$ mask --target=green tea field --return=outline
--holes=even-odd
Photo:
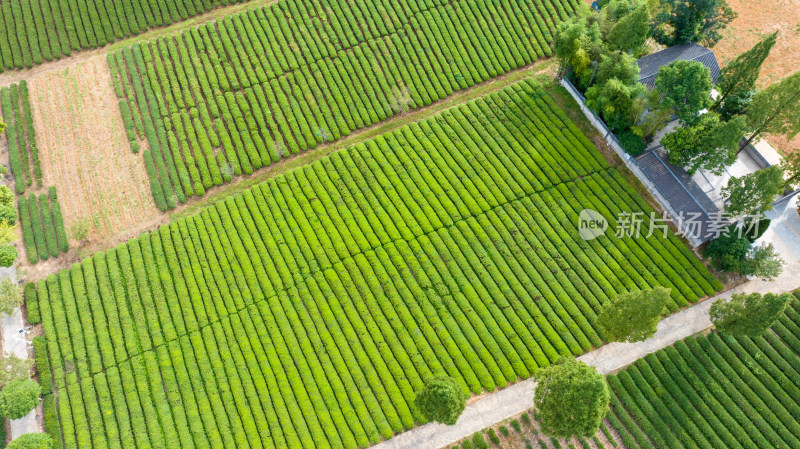
[[[48,390],[45,400],[46,429],[68,448],[285,447],[365,447],[425,421],[413,404],[414,393],[432,373],[455,377],[467,393],[491,391],[525,378],[562,355],[580,354],[603,343],[593,323],[600,306],[618,292],[659,285],[672,287],[671,310],[713,293],[722,286],[677,238],[613,238],[613,233],[587,242],[577,234],[577,214],[584,208],[596,209],[610,220],[621,211],[650,211],[646,204],[607,162],[537,83],[528,79],[494,93],[351,147],[263,183],[193,215],[89,258],[38,283],[38,305],[47,343],[37,353]]]

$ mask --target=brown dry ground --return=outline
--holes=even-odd
[[[780,32],[777,42],[763,66],[759,80],[759,87],[765,87],[800,69],[800,0],[728,0],[729,5],[738,13],[738,17],[724,30],[724,38],[715,46],[714,50],[721,65],[733,59],[739,54],[749,49],[766,35],[779,30]],[[767,140],[780,151],[786,152],[800,150],[800,135],[789,141],[781,136],[769,136]]]
[[[73,225],[85,220],[90,224],[89,241],[107,241],[123,233],[125,238],[134,237],[138,228],[160,217],[150,194],[148,178],[141,155],[131,153],[104,56],[98,56],[67,69],[46,73],[29,82],[31,104],[40,156],[44,187],[55,185],[64,218],[65,227],[68,233]],[[51,261],[41,262],[35,267],[26,267],[36,271],[52,271],[52,264],[60,265],[72,257],[60,258]],[[76,247],[78,242],[70,241],[70,247]]]

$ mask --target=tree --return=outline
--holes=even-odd
[[[654,29],[653,36],[660,44],[668,46],[699,42],[712,48],[722,37],[721,32],[737,15],[730,7],[725,0],[662,0],[660,11],[652,25]]]
[[[782,259],[772,243],[768,243],[751,247],[747,255],[738,268],[739,273],[745,276],[751,276],[759,278],[765,281],[774,281],[782,272],[785,261]]]
[[[12,419],[18,419],[24,416],[30,411],[38,405],[41,391],[39,384],[32,380],[28,379],[12,381],[0,392],[0,415]]]
[[[17,284],[8,279],[4,279],[0,281],[0,318],[10,316],[16,308],[21,305],[23,300],[22,291]]]
[[[655,334],[658,323],[670,297],[670,288],[658,287],[650,290],[643,290],[620,294],[604,305],[597,319],[597,323],[604,332],[604,338],[609,341],[632,342],[643,341],[651,337]]]
[[[727,64],[721,71],[717,81],[716,88],[720,95],[714,105],[714,109],[721,105],[730,95],[737,95],[743,92],[754,90],[763,63],[769,55],[771,50],[774,46],[779,32],[777,32],[767,36],[749,50],[741,54],[734,60]]]
[[[594,77],[593,85],[602,85],[612,78],[616,79],[627,85],[633,85],[638,84],[640,69],[635,58],[628,54],[621,52],[613,52],[602,56]]]
[[[800,149],[796,149],[786,154],[781,163],[781,167],[783,168],[785,179],[785,186],[789,187],[800,181]]]
[[[20,436],[10,442],[6,447],[6,449],[54,449],[54,443],[52,438],[49,434],[43,433],[27,433]]]
[[[758,215],[771,209],[773,203],[776,197],[784,188],[783,171],[780,166],[772,166],[741,177],[731,177],[726,187],[721,190],[722,196],[726,198],[727,203],[725,208],[728,213],[734,216],[747,216]]]
[[[605,377],[597,372],[595,368],[571,358],[562,357],[550,366],[542,369],[535,373],[534,378],[538,383],[535,390],[534,405],[539,417],[541,429],[546,434],[561,438],[565,438],[575,435],[587,437],[595,434],[598,430],[602,419],[609,410],[610,393]]]
[[[599,112],[603,119],[612,131],[619,132],[630,128],[642,113],[644,105],[644,96],[646,89],[644,85],[637,83],[629,85],[615,78],[611,78],[605,84],[592,86],[586,91],[587,105],[594,110]]]
[[[7,244],[5,245],[0,245],[0,267],[8,267],[12,266],[18,257],[18,253],[15,247],[11,245]]]
[[[720,270],[738,272],[743,262],[747,258],[751,246],[751,242],[748,238],[732,233],[721,235],[709,242],[704,251],[705,256],[711,258]]]
[[[598,60],[603,47],[598,23],[588,25],[585,18],[574,18],[559,24],[555,34],[554,45],[554,52],[559,61],[559,74],[564,77],[570,70],[574,74],[576,81],[582,89],[588,88],[588,83],[583,84],[591,79],[592,73],[591,63]]]
[[[647,144],[651,143],[658,131],[664,128],[671,118],[672,110],[668,108],[661,107],[660,96],[659,92],[653,88],[646,96],[646,113],[640,118],[636,124],[631,127],[632,131],[641,136]]]
[[[735,163],[739,147],[738,143],[744,135],[746,123],[744,117],[737,117],[727,122],[722,122],[718,114],[710,112],[701,116],[692,124],[688,124],[662,137],[661,143],[669,152],[669,162],[685,168],[692,175],[699,169],[706,170],[718,175],[722,173],[725,167]]]
[[[8,186],[4,185],[0,185],[0,204],[7,206],[13,206],[14,194]]]
[[[685,123],[691,123],[700,111],[705,108],[711,103],[710,92],[713,84],[709,68],[697,61],[678,60],[660,68],[656,77],[655,86],[663,98],[662,102],[665,107],[673,108],[678,117]]]
[[[12,354],[6,354],[0,358],[0,389],[3,388],[10,383],[19,380],[30,379],[30,372],[33,365],[33,359],[22,359]]]
[[[449,425],[454,425],[465,408],[466,402],[468,396],[456,380],[452,378],[444,376],[438,376],[432,378],[425,382],[424,388],[417,393],[415,399],[414,403],[418,410],[429,420]]]
[[[736,116],[746,116],[747,111],[757,90],[744,90],[729,95],[719,107],[715,109],[720,115],[723,121],[727,121]]]
[[[719,300],[713,303],[709,311],[712,323],[720,331],[735,336],[757,337],[761,335],[775,323],[793,297],[791,293],[780,294],[768,293],[764,295],[757,293],[749,294],[736,294],[728,301]]]
[[[18,215],[16,208],[12,205],[0,204],[0,220],[9,224],[12,225],[16,224],[17,219]]]
[[[620,50],[635,55],[639,54],[649,35],[650,31],[649,16],[646,4],[641,4],[631,12],[620,19],[610,30],[606,37],[606,41],[611,49]]]
[[[797,72],[766,88],[757,92],[747,110],[747,116],[750,128],[754,131],[740,147],[744,148],[760,135],[765,133],[779,135],[785,135],[789,141],[800,132],[800,71]]]
[[[9,223],[3,220],[0,223],[0,245],[5,245],[16,241],[18,237],[16,225],[9,224]]]

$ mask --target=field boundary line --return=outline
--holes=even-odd
[[[395,130],[410,123],[419,122],[444,111],[461,105],[477,98],[492,94],[527,78],[533,77],[547,71],[554,59],[547,58],[519,68],[466,89],[455,92],[451,95],[422,108],[416,109],[405,114],[397,115],[364,128],[336,141],[320,145],[254,171],[251,175],[239,177],[233,181],[209,188],[203,197],[193,197],[194,201],[190,200],[167,213],[170,221],[192,215],[201,209],[245,190],[255,185],[293,169],[313,162],[350,146]]]

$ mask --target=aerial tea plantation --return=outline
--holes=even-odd
[[[761,337],[732,337],[718,333],[686,339],[637,361],[634,365],[609,378],[613,393],[612,410],[608,417],[628,448],[787,448],[800,447],[800,425],[796,417],[800,415],[800,339],[800,302],[794,300],[776,324]]]
[[[248,174],[294,154],[347,135],[397,114],[430,104],[449,95],[551,55],[550,45],[556,25],[574,13],[577,0],[444,0],[384,2],[372,0],[359,2],[328,0],[314,2],[287,0],[239,13],[172,35],[164,36],[110,53],[108,59],[132,151],[142,152],[156,205],[164,211],[244,174]]]
[[[27,68],[87,49],[101,47],[109,43],[139,34],[150,29],[164,26],[187,19],[217,7],[240,2],[245,0],[126,0],[105,1],[100,0],[15,0],[0,3],[0,71]]]
[[[467,393],[491,391],[527,377],[560,356],[580,354],[603,343],[593,323],[602,304],[619,292],[662,285],[672,288],[671,310],[710,294],[722,286],[676,237],[614,238],[613,233],[585,242],[577,233],[577,216],[585,208],[595,209],[611,221],[620,211],[650,213],[648,206],[607,162],[536,82],[527,80],[355,145],[275,178],[107,251],[100,252],[37,283],[38,304],[46,340],[37,347],[37,361],[45,383],[45,427],[68,448],[258,448],[365,447],[425,421],[413,405],[414,394],[432,374],[452,375]]]

